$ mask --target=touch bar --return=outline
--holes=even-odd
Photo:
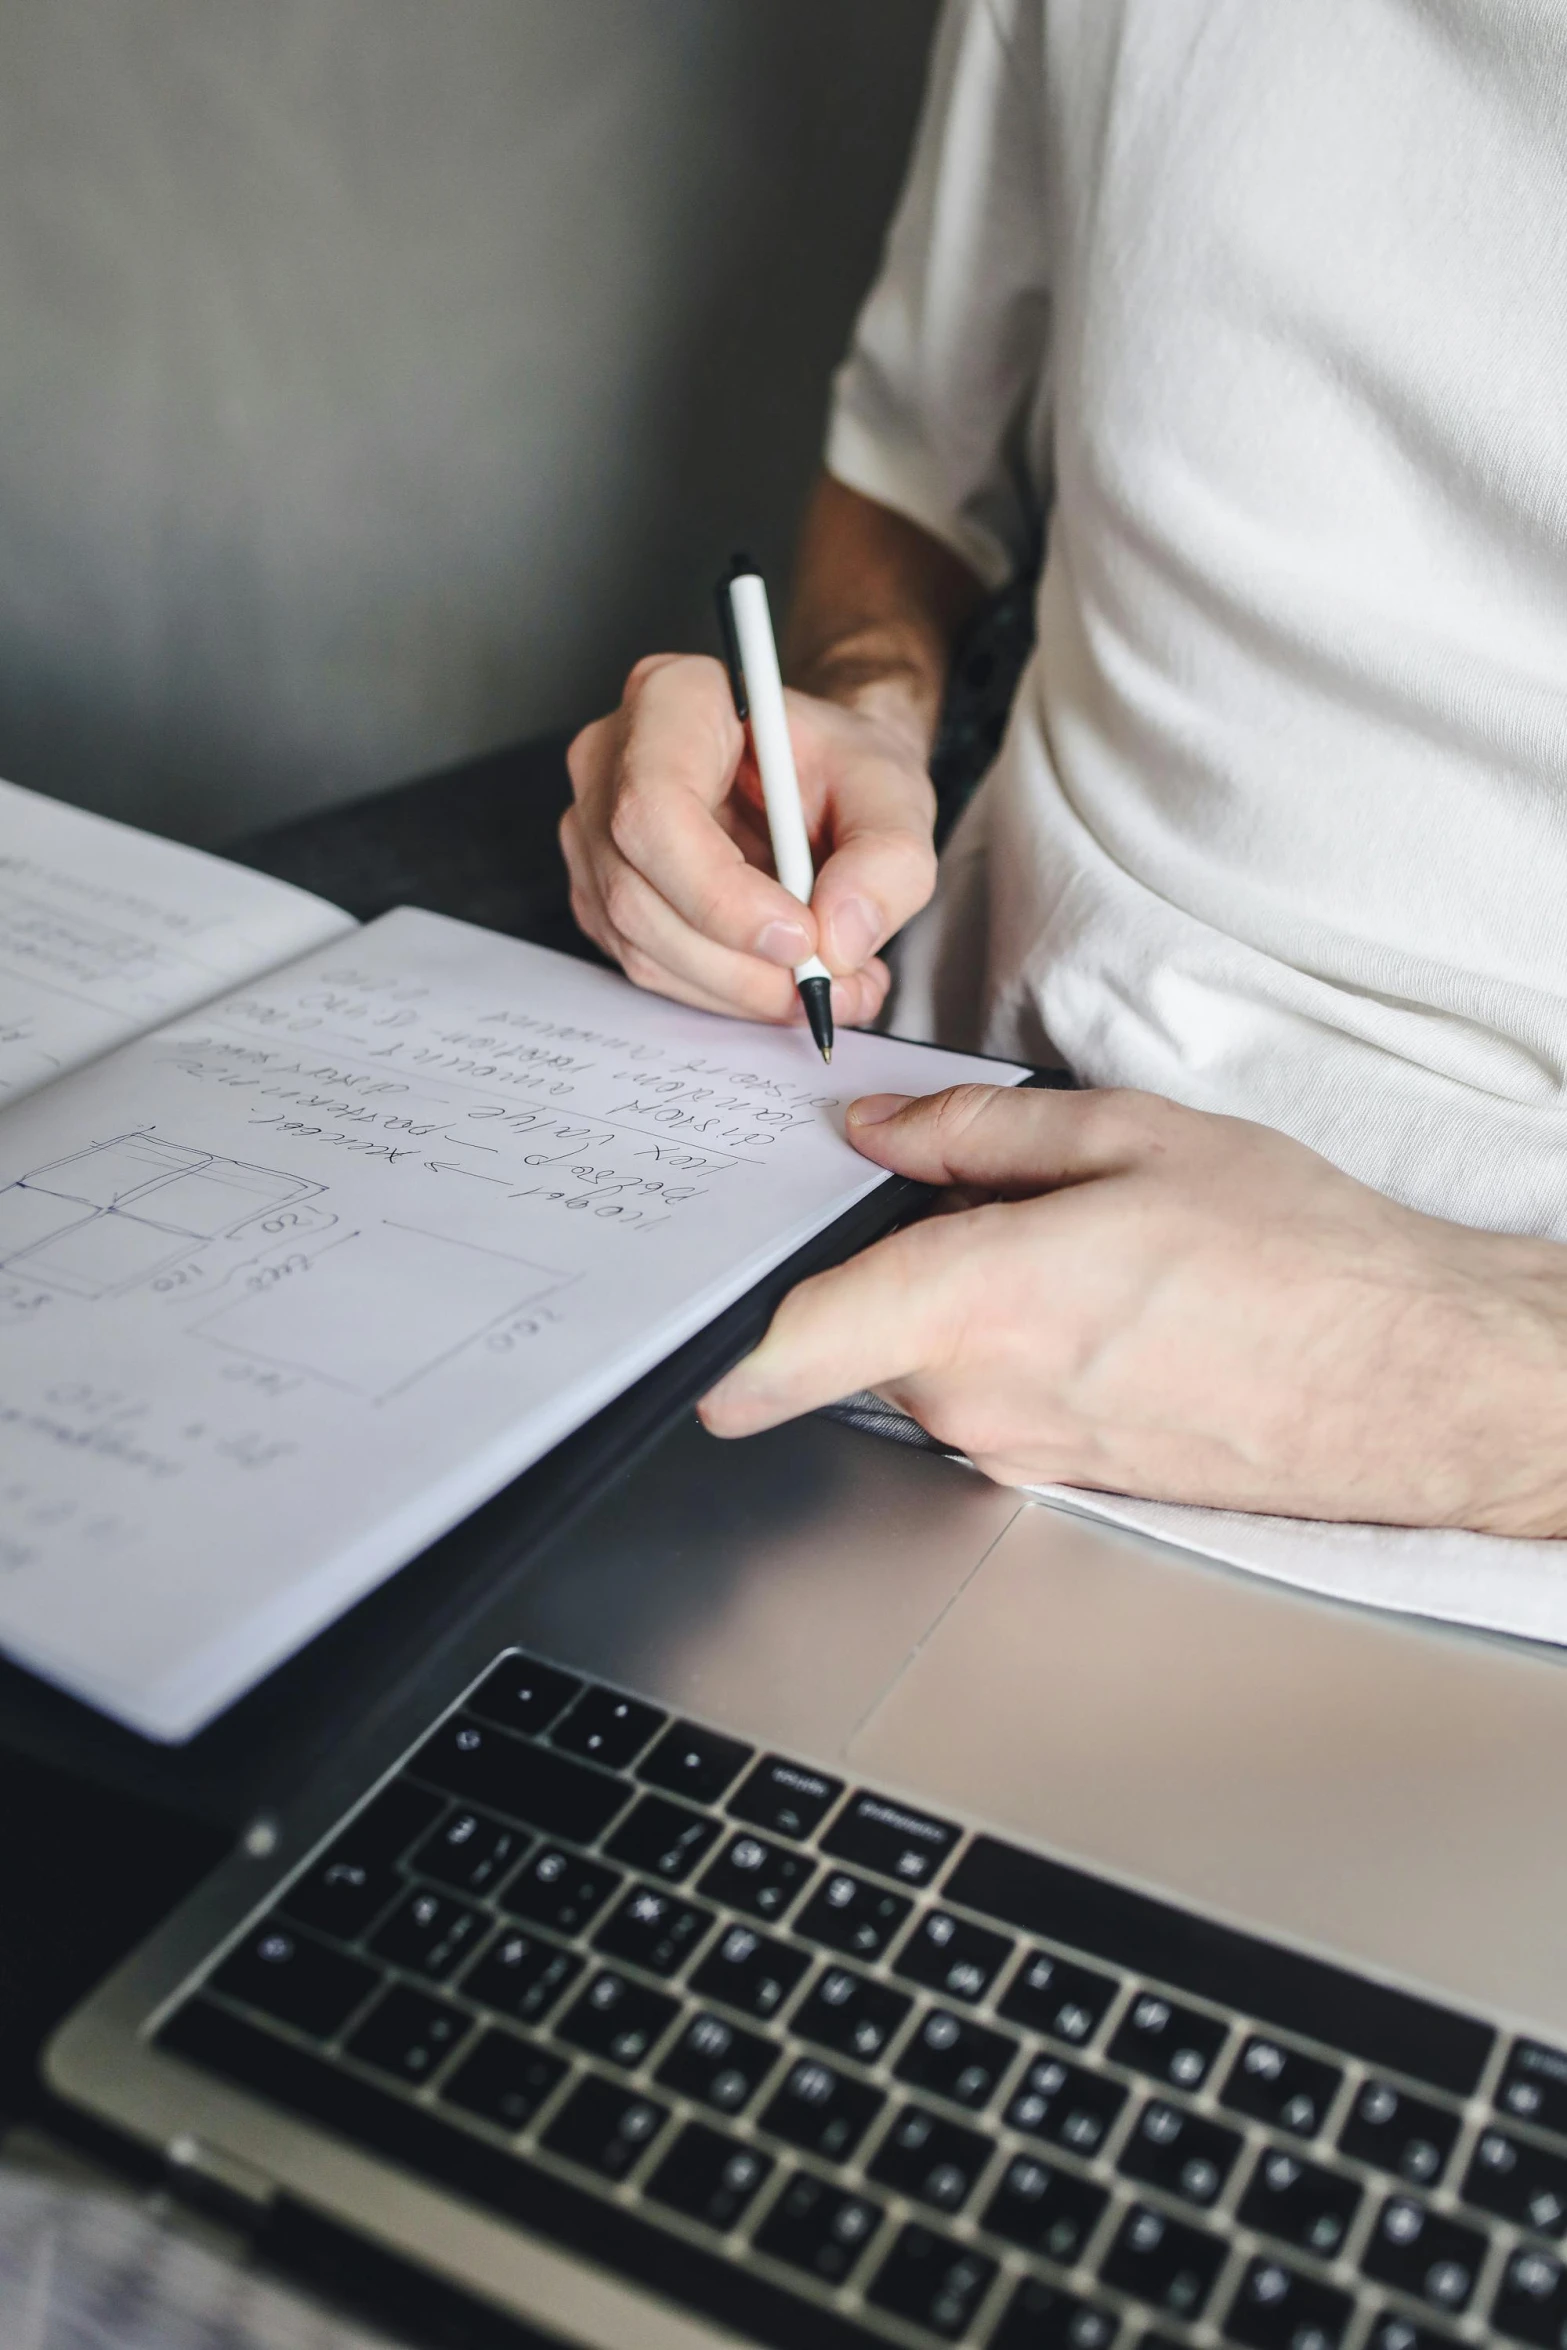
[[[373,2085],[199,1998],[179,2011],[157,2036],[160,2049],[238,2084],[267,2102],[308,2118],[429,2186],[454,2193],[772,2350],[885,2350],[884,2338],[768,2282],[741,2261],[720,2258],[442,2119],[439,2114]]]
[[[1468,2017],[988,1837],[978,1837],[943,1886],[944,1897],[1017,1928],[1048,1937],[1099,1959],[1108,1959],[1178,1988],[1460,2095],[1476,2089],[1495,2041],[1492,2028]]]

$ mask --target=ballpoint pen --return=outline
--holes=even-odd
[[[814,872],[789,730],[778,657],[764,580],[745,556],[738,554],[715,590],[719,621],[737,714],[749,727],[761,782],[777,878],[790,895],[809,906],[814,885]],[[824,1061],[831,1062],[834,1036],[831,1006],[831,975],[819,957],[813,955],[794,967],[793,974],[810,1029]]]

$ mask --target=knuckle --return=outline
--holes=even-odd
[[[628,939],[634,939],[645,925],[645,886],[627,864],[617,864],[600,884],[606,915],[617,932]]]
[[[636,698],[654,677],[687,657],[671,653],[652,653],[639,658],[628,673],[623,690],[622,700],[628,702]]]
[[[610,838],[623,856],[637,862],[659,828],[661,795],[656,784],[645,777],[624,779],[610,815],[609,828]]]
[[[578,731],[566,749],[565,762],[574,793],[579,797],[589,788],[595,777],[604,741],[607,722],[599,718]]]
[[[649,992],[667,993],[669,986],[668,975],[648,952],[622,938],[619,942],[617,952],[622,969],[633,983]]]
[[[995,1104],[1000,1089],[977,1083],[965,1083],[948,1089],[933,1098],[931,1112],[938,1139],[954,1141],[964,1136]]]

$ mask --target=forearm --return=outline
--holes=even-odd
[[[815,486],[801,535],[784,649],[789,683],[815,696],[872,715],[910,739],[922,761],[928,756],[940,711],[953,643],[984,597],[980,580],[947,547],[910,521],[823,474]]]

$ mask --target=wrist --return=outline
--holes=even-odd
[[[1456,1269],[1464,1302],[1447,1334],[1459,1344],[1453,1365],[1458,1448],[1469,1455],[1469,1505],[1452,1521],[1501,1535],[1560,1538],[1567,1535],[1567,1249],[1560,1244],[1465,1230]]]
[[[913,632],[875,625],[794,650],[789,663],[789,683],[802,692],[870,719],[903,742],[912,762],[923,768],[928,764],[939,719],[945,680],[945,659]]]

